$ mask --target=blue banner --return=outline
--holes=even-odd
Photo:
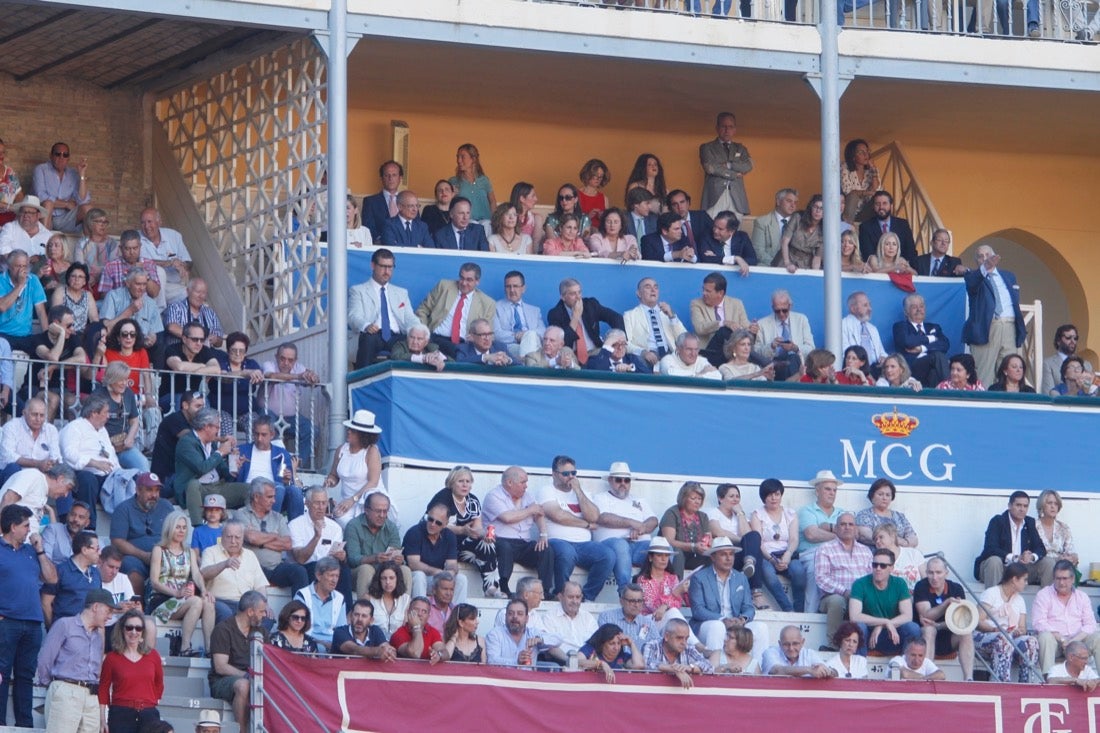
[[[728,267],[655,263],[633,263],[624,265],[604,259],[582,260],[536,256],[522,258],[491,254],[393,247],[396,264],[392,282],[407,289],[413,302],[418,305],[440,279],[457,279],[460,263],[474,260],[482,269],[481,290],[496,300],[504,297],[503,276],[513,269],[524,273],[527,285],[525,301],[541,308],[544,315],[559,302],[558,285],[563,278],[574,277],[581,282],[584,295],[597,298],[602,304],[622,313],[638,305],[636,286],[641,277],[655,277],[661,288],[661,299],[669,303],[690,331],[690,300],[700,297],[704,275],[717,269],[727,277],[729,295],[743,300],[749,318],[755,320],[771,314],[770,294],[780,287],[790,291],[794,309],[808,316],[817,346],[824,346],[823,273],[804,270],[794,274],[775,268],[753,268],[747,278]],[[965,288],[961,278],[915,278],[916,289],[926,299],[928,321],[940,324],[951,343],[950,355],[963,351],[961,337],[966,308]],[[905,294],[882,275],[843,275],[843,298],[860,289],[868,294],[873,307],[872,322],[878,327],[885,347],[893,351],[892,324],[905,318],[901,302]],[[354,285],[370,279],[370,250],[352,250],[348,254],[348,282]]]
[[[826,467],[848,482],[868,483],[882,476],[907,485],[948,490],[1038,491],[1052,487],[1064,492],[1096,492],[1094,450],[1100,439],[1099,402],[1076,402],[1038,397],[998,400],[993,395],[850,388],[823,390],[806,384],[752,385],[639,376],[622,378],[601,374],[560,375],[522,368],[492,373],[462,366],[441,372],[374,367],[350,388],[352,409],[373,409],[383,426],[382,455],[433,465],[464,463],[489,467],[506,465],[545,466],[555,453],[568,452],[583,466],[607,466],[614,460],[626,460],[637,473],[756,481],[771,476],[802,481]],[[1042,435],[1046,446],[1056,445],[1057,466],[1038,457],[1034,440]]]

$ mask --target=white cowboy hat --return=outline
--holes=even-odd
[[[672,555],[674,551],[666,538],[662,537],[656,537],[651,540],[647,552],[654,553]]]
[[[631,477],[632,475],[629,465],[623,461],[617,461],[612,463],[608,473],[608,478],[613,477]]]
[[[739,549],[732,542],[728,537],[718,537],[712,541],[710,547],[706,550],[705,555],[709,557],[715,552],[719,550],[731,550],[736,553]]]
[[[376,425],[376,417],[374,413],[368,410],[361,409],[356,411],[351,419],[341,422],[346,427],[361,432],[375,434],[381,434],[382,428]]]
[[[829,481],[836,483],[837,487],[843,486],[843,482],[836,478],[832,471],[828,470],[820,470],[809,483],[815,488],[822,482]]]
[[[964,599],[953,604],[947,611],[944,618],[946,627],[953,633],[959,635],[967,635],[972,633],[976,628],[979,622],[979,611],[976,604],[972,600]]]

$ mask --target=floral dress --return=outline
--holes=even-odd
[[[177,555],[162,546],[162,558],[158,580],[161,584],[179,590],[191,579],[191,554],[189,548]],[[185,599],[170,597],[157,606],[152,613],[158,622],[165,624],[184,602]]]

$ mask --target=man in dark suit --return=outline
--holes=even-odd
[[[706,248],[710,242],[713,225],[713,221],[706,211],[696,210],[690,210],[691,198],[685,191],[677,189],[669,193],[667,197],[667,203],[669,211],[675,212],[681,221],[682,236],[686,243],[697,253]]]
[[[640,243],[642,259],[659,262],[675,262],[694,263],[698,261],[698,257],[694,248],[689,245],[682,233],[682,220],[673,210],[661,214],[658,220],[658,232],[644,236]]]
[[[902,218],[892,216],[893,198],[887,191],[878,191],[873,198],[873,206],[875,213],[875,218],[864,221],[859,227],[860,254],[865,262],[873,255],[877,254],[879,240],[885,232],[894,232],[898,236],[901,246],[900,253],[912,267],[917,268],[917,252],[911,228],[908,221]]]
[[[397,198],[398,216],[387,219],[383,228],[381,244],[389,246],[434,247],[434,242],[428,226],[419,216],[419,201],[417,195],[409,189],[400,193]]]
[[[507,351],[505,345],[494,340],[494,333],[491,322],[480,318],[469,321],[466,339],[456,347],[456,355],[455,360],[460,363],[477,364],[492,366],[510,366],[515,362]]]
[[[373,241],[381,241],[384,225],[387,220],[398,213],[397,201],[398,189],[404,175],[403,167],[395,161],[391,160],[380,165],[379,173],[382,184],[382,189],[379,193],[364,197],[362,205],[362,223],[370,230]]]
[[[975,254],[976,269],[968,271],[964,276],[968,295],[969,313],[963,328],[963,341],[970,346],[975,360],[978,377],[985,385],[995,382],[995,370],[1005,356],[1018,352],[1026,337],[1026,329],[1019,303],[1019,286],[1013,273],[997,269],[1001,257],[988,245],[981,245]]]
[[[917,274],[923,276],[950,277],[962,276],[967,269],[959,258],[948,255],[947,252],[951,244],[950,233],[945,229],[940,228],[934,232],[931,245],[932,252],[918,256],[916,266]]]
[[[927,387],[934,387],[949,376],[947,352],[950,347],[950,342],[940,325],[925,321],[926,307],[923,297],[915,293],[910,293],[904,300],[906,320],[895,323],[893,327],[894,349],[905,357],[914,378]]]
[[[471,202],[467,198],[459,196],[452,200],[449,212],[450,216],[450,225],[437,230],[434,236],[434,244],[435,248],[483,251],[489,251],[488,241],[483,227],[476,223],[470,227],[471,213]]]
[[[1046,548],[1038,532],[1034,518],[1027,516],[1030,503],[1029,495],[1023,491],[1015,491],[1010,495],[1007,511],[990,518],[985,535],[983,549],[974,564],[975,577],[985,583],[986,587],[991,587],[1000,583],[1006,565],[1012,562],[1023,563],[1028,569],[1028,583],[1046,586],[1052,583],[1055,558],[1047,555]]]
[[[582,364],[587,362],[589,354],[595,354],[602,344],[599,323],[603,322],[613,329],[624,329],[624,321],[621,314],[600,304],[596,298],[583,298],[581,284],[575,278],[565,278],[559,285],[560,301],[548,312],[547,324],[561,327],[564,331],[565,345],[573,350]]]
[[[605,372],[651,374],[651,368],[639,355],[627,353],[627,338],[624,330],[610,329],[606,334],[602,349],[591,355],[585,365],[586,369]]]
[[[727,265],[737,267],[742,276],[748,275],[749,267],[759,264],[751,239],[743,232],[739,231],[740,222],[733,212],[723,211],[716,216],[713,223],[710,237],[699,252],[699,260],[706,263]]]
[[[644,236],[657,231],[658,214],[650,212],[650,202],[653,197],[648,190],[637,186],[629,191],[626,198],[627,212],[624,223],[624,233],[635,237],[639,243]]]

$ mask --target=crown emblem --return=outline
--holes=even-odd
[[[919,420],[904,413],[899,413],[895,405],[892,414],[888,412],[872,416],[871,422],[880,430],[883,436],[894,438],[906,438],[919,426]]]

